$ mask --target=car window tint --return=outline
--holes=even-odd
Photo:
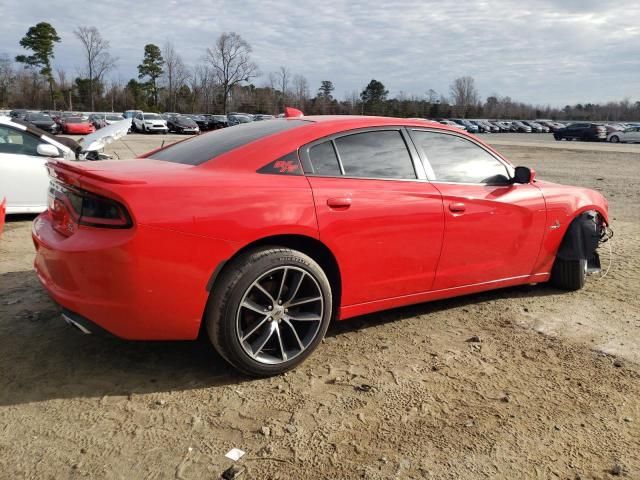
[[[492,155],[474,143],[458,136],[424,131],[413,131],[414,138],[426,156],[434,172],[436,181],[463,183],[504,183],[508,177],[508,172],[505,166]]]
[[[403,179],[416,179],[416,175],[409,152],[400,132],[396,130],[387,130],[358,133],[336,138],[335,142],[346,176],[374,178]]]
[[[341,172],[336,154],[333,145],[331,141],[325,141],[325,142],[312,146],[309,150],[309,157],[315,174],[321,175],[336,176],[341,175]]]
[[[37,147],[41,142],[36,138],[24,132],[3,126],[0,126],[0,153],[29,155],[38,156]]]
[[[173,144],[163,149],[151,154],[149,158],[177,163],[193,165],[199,165],[225,153],[265,137],[308,124],[308,121],[296,119],[284,119],[267,122],[252,122],[218,130],[184,141]]]

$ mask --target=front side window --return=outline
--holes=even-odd
[[[341,137],[335,139],[335,144],[346,176],[357,177],[393,179],[417,179],[409,151],[399,130],[381,130],[353,134]]]
[[[4,126],[0,126],[0,153],[29,155],[38,156],[37,147],[41,142],[36,138],[27,133]]]
[[[421,148],[433,170],[435,177],[435,181],[459,183],[488,184],[505,184],[509,179],[507,168],[491,154],[473,142],[458,136],[433,132],[419,131],[414,130],[412,133],[419,148]]]

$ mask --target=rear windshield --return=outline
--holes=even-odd
[[[244,145],[268,136],[307,124],[305,120],[282,119],[268,122],[253,122],[234,126],[214,131],[173,145],[151,154],[149,158],[183,164],[198,165]]]

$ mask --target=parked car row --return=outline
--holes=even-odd
[[[556,141],[566,140],[607,141],[614,143],[623,142],[640,142],[640,123],[606,123],[584,122],[573,122],[565,124],[548,120],[540,120],[536,121],[522,120],[498,121],[451,118],[452,119],[437,119],[438,123],[459,128],[475,134],[482,133],[552,133]]]
[[[149,133],[166,133],[197,134],[204,131],[214,130],[244,123],[274,119],[274,115],[232,112],[227,115],[211,114],[183,114],[172,112],[158,113],[139,110],[127,110],[121,114],[110,112],[96,112],[90,113],[54,111],[55,110],[33,111],[25,109],[10,110],[0,111],[0,115],[24,121],[43,130],[53,134],[87,134],[123,119],[132,119],[132,132]]]
[[[128,118],[132,119],[131,131],[142,133],[163,133],[196,134],[203,132],[256,121],[261,121],[275,119],[274,115],[233,112],[226,115],[208,114],[183,114],[172,112],[156,113],[137,110],[128,110],[121,114],[109,112],[84,113],[78,112],[65,112],[52,110],[32,111],[26,109],[0,110],[0,115],[18,119],[52,134],[60,134],[85,135],[118,121]],[[438,118],[439,123],[461,129],[473,134],[488,133],[552,133],[556,141],[567,140],[608,141],[613,143],[626,142],[640,142],[640,123],[619,123],[573,122],[566,124],[549,120],[490,120],[484,119]]]

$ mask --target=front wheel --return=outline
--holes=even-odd
[[[611,137],[610,140],[611,143],[619,143],[620,140],[618,136],[616,135],[615,135]]]
[[[239,370],[253,376],[268,376],[280,374],[294,368],[310,355],[324,337],[331,318],[333,306],[331,286],[325,273],[315,260],[299,251],[286,248],[273,247],[259,249],[242,255],[233,261],[225,268],[210,297],[205,318],[208,335],[214,347],[225,359]]]
[[[583,288],[586,280],[588,263],[586,259],[577,259],[569,260],[557,258],[553,266],[551,276],[551,282],[555,287],[567,290],[579,290]]]
[[[554,139],[557,141],[561,141],[562,139],[563,138],[559,135],[554,135]]]

